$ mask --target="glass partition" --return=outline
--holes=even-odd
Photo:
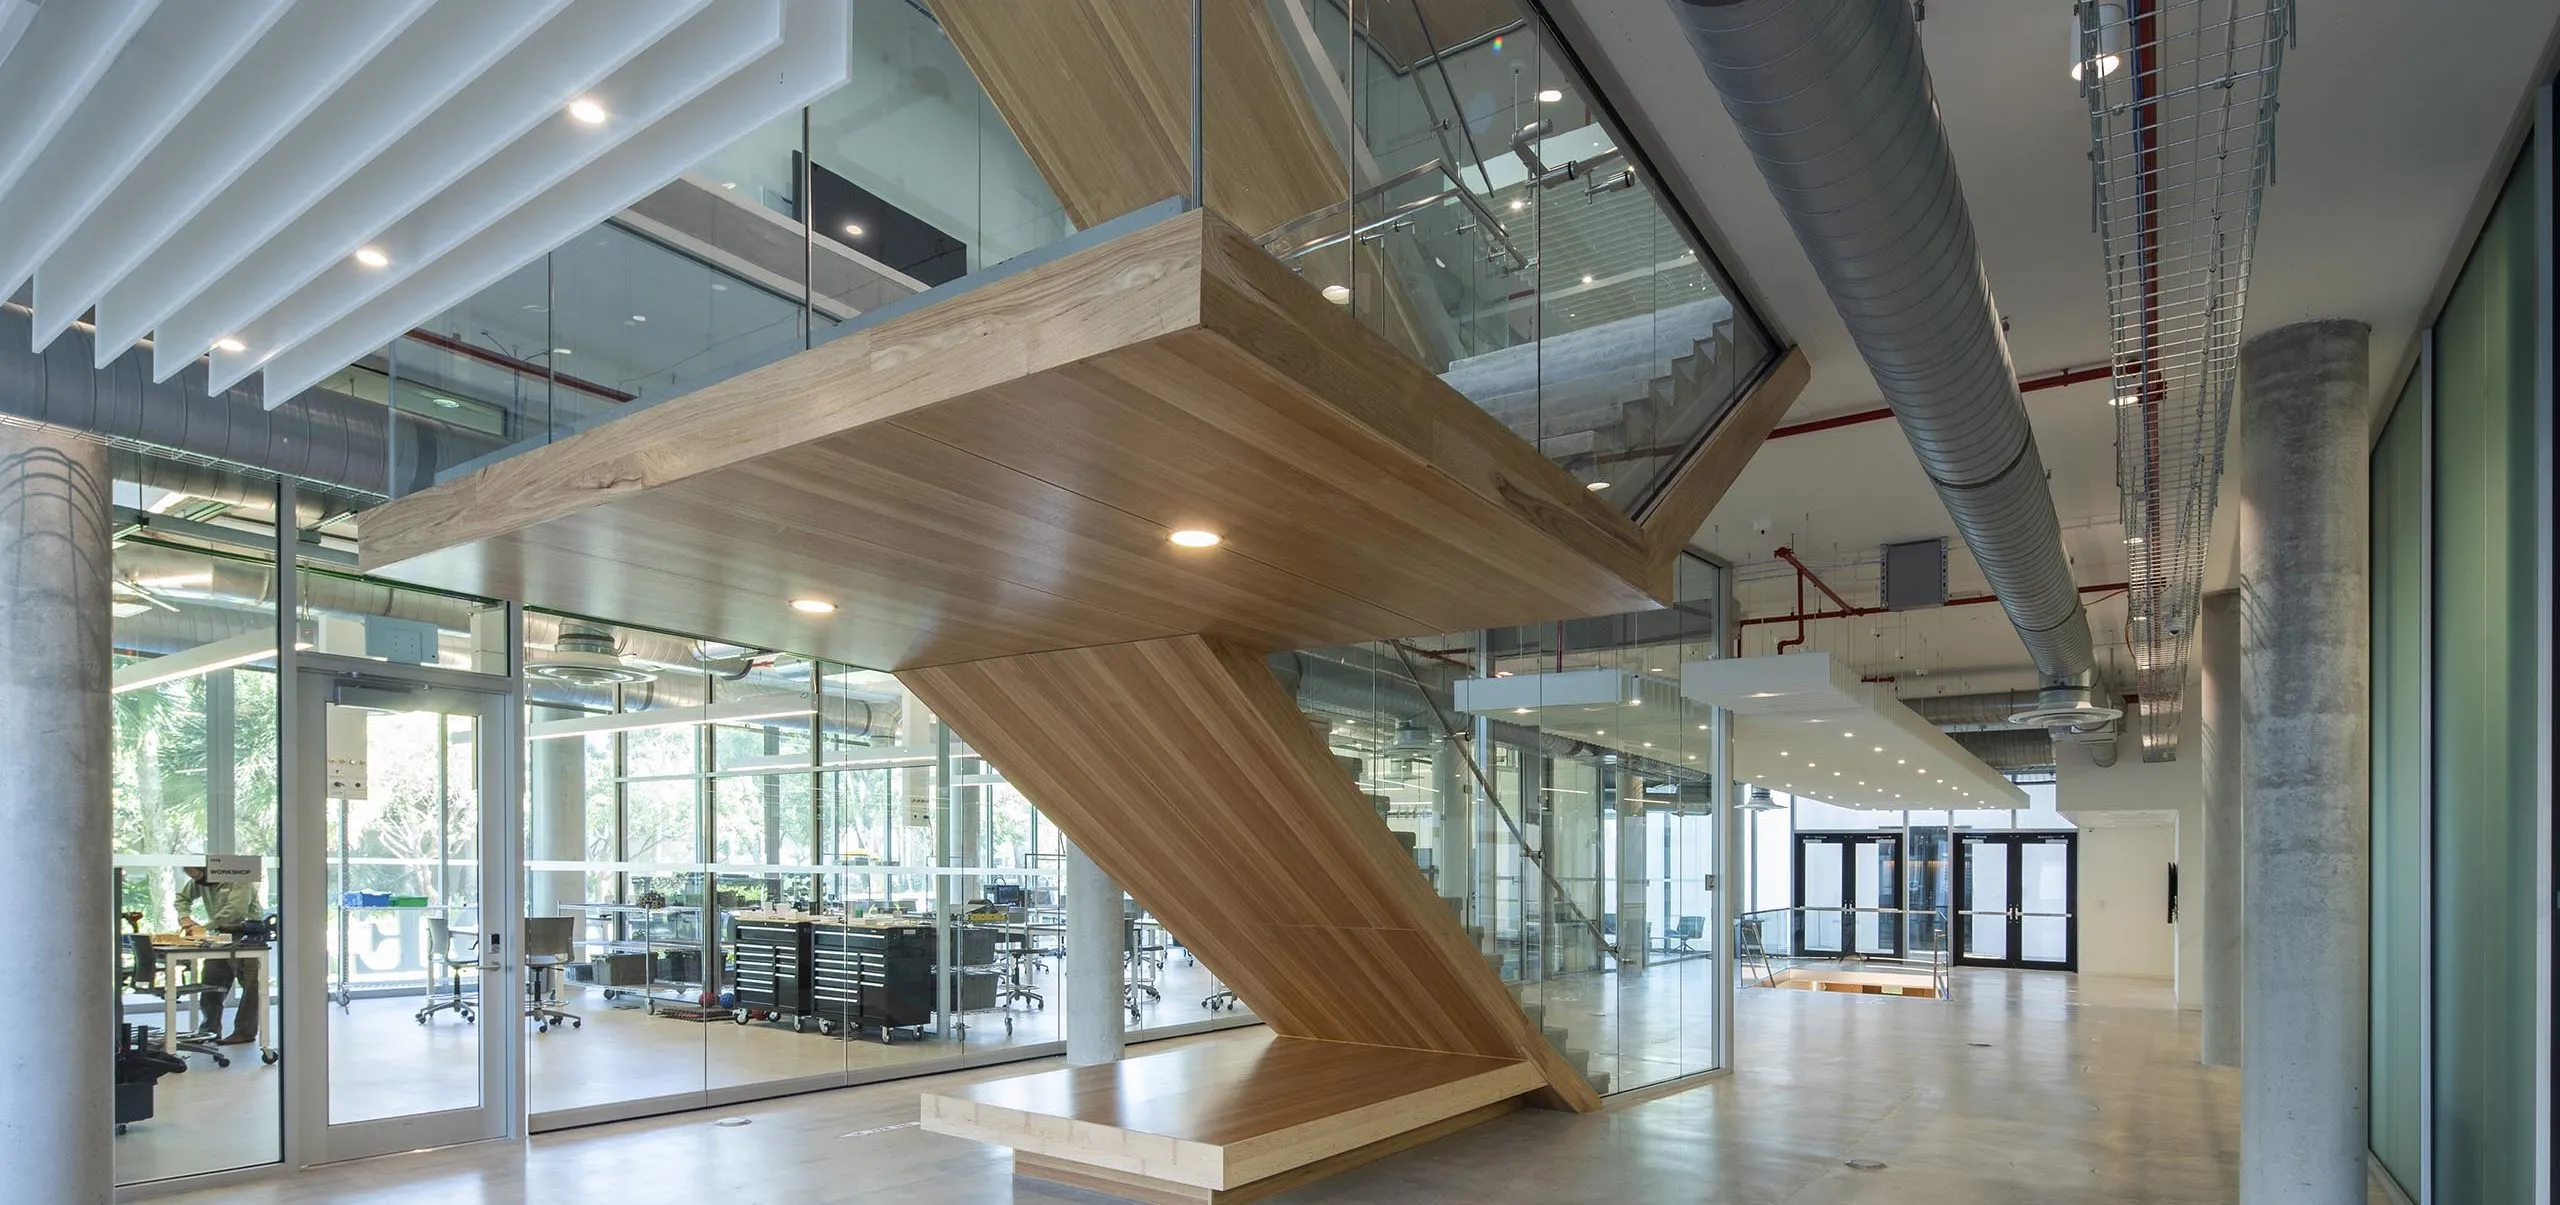
[[[1273,665],[1393,832],[1560,1052],[1606,1093],[1719,1066],[1721,906],[1714,883],[1721,872],[1720,756],[1712,709],[1686,701],[1678,688],[1682,662],[1719,656],[1719,569],[1691,558],[1682,565],[1681,603],[1669,610],[1278,655]]]
[[[115,548],[113,596],[113,863],[118,896],[114,914],[86,921],[112,930],[118,951],[118,1117],[114,1173],[122,1184],[277,1162],[281,1157],[281,1070],[258,1059],[255,1044],[221,1045],[224,1036],[276,1032],[275,981],[266,961],[207,959],[185,951],[243,920],[264,916],[279,897],[278,732],[273,571],[270,565],[132,538]],[[209,859],[244,859],[244,882],[197,884]]]

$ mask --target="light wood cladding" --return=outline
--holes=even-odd
[[[942,26],[1072,220],[1085,227],[1169,197],[1188,196],[1191,180],[1191,32],[1188,7],[1172,0],[931,0]],[[1206,206],[1256,234],[1345,198],[1347,176],[1343,152],[1328,135],[1266,5],[1256,0],[1214,0],[1204,5],[1203,72]]]
[[[1663,576],[1652,579],[1655,591],[1669,597],[1674,559],[1686,547],[1809,381],[1810,365],[1801,348],[1790,348],[1733,406],[1689,460],[1683,463],[1640,520],[1648,559]]]
[[[1141,903],[1176,927],[1190,950],[1280,1035],[1530,1062],[1547,1083],[1544,1103],[1578,1109],[1597,1107],[1593,1090],[1543,1037],[1270,671],[1261,653],[1195,635],[908,670],[898,678]]]
[[[1380,341],[1224,222],[1195,210],[368,511],[364,568],[402,580],[892,669],[1199,632],[1263,648],[1301,647],[1648,608],[1649,568],[1641,531],[1448,386]],[[1215,529],[1225,543],[1205,552],[1170,546],[1169,530]],[[803,596],[837,603],[835,615],[813,619],[787,606]]]
[[[930,1131],[1010,1146],[1022,1152],[1192,1189],[1237,1190],[1455,1118],[1484,1119],[1480,1111],[1539,1089],[1541,1078],[1526,1062],[1281,1037],[1180,1047],[1108,1063],[1011,1077],[927,1093],[921,1105],[922,1124]]]

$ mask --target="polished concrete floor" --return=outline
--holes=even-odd
[[[2195,1064],[2197,1017],[2173,1007],[2165,984],[2034,972],[1963,971],[1951,1002],[1806,992],[1747,990],[1738,997],[1738,1073],[1587,1116],[1523,1112],[1287,1195],[1286,1201],[1676,1202],[2021,1205],[2176,1205],[2233,1200],[2237,1151],[2237,1073]],[[774,1202],[1088,1202],[1094,1198],[1011,1179],[1006,1151],[923,1132],[914,1126],[918,1089],[1015,1072],[1031,1063],[541,1135],[528,1142],[407,1155],[190,1194],[177,1200],[372,1205],[570,1200]],[[1265,1041],[1252,1029],[1190,1041]]]
[[[1053,1001],[1056,968],[1043,963],[1030,985],[1044,999],[1001,1011],[965,1014],[966,1034],[907,1036],[884,1044],[873,1031],[848,1041],[780,1024],[687,1021],[650,1013],[629,996],[610,1002],[599,989],[570,985],[562,1001],[582,1023],[527,1035],[527,1094],[538,1127],[547,1115],[654,1100],[651,1112],[708,1104],[669,1098],[828,1076],[895,1074],[901,1066],[1015,1058],[1018,1048],[1063,1040],[1062,1011]],[[479,1098],[479,1028],[444,1010],[422,1025],[414,1019],[423,997],[400,995],[356,999],[343,1009],[329,1004],[331,1121],[340,1123],[477,1105]],[[117,1178],[134,1183],[272,1162],[279,1158],[282,1066],[261,1066],[254,1046],[228,1048],[233,1064],[219,1069],[202,1056],[190,1056],[191,1071],[159,1081],[155,1116],[116,1138]],[[1159,997],[1141,1000],[1136,1032],[1246,1015],[1240,1010],[1209,1012],[1202,1003],[1217,987],[1209,974],[1177,953],[1151,974]]]

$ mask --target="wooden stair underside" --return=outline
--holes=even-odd
[[[904,671],[898,677],[1136,899],[1169,924],[1192,952],[1280,1035],[1528,1062],[1545,1080],[1544,1104],[1596,1108],[1597,1095],[1542,1035],[1274,677],[1262,654],[1195,635]]]
[[[1649,608],[1669,588],[1669,561],[1651,556],[1646,532],[1205,211],[1193,211],[844,336],[784,360],[375,508],[364,517],[363,568],[401,580],[891,669],[1199,632],[1272,650]],[[1207,552],[1169,546],[1169,530],[1215,529],[1226,542]],[[789,600],[816,597],[839,607],[824,620],[793,612]]]

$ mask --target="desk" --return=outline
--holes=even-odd
[[[267,996],[274,981],[269,974],[271,947],[222,944],[164,946],[154,944],[152,953],[160,960],[162,977],[172,990],[163,994],[163,1047],[165,1052],[176,1055],[179,1032],[177,1025],[178,998],[174,988],[179,984],[178,969],[182,964],[193,967],[193,980],[201,983],[205,962],[224,960],[253,964],[258,990],[245,994],[241,1007],[258,1010],[258,1043],[262,1062],[273,1063],[278,1059],[272,1039],[272,1019],[263,1015],[267,1007]]]

